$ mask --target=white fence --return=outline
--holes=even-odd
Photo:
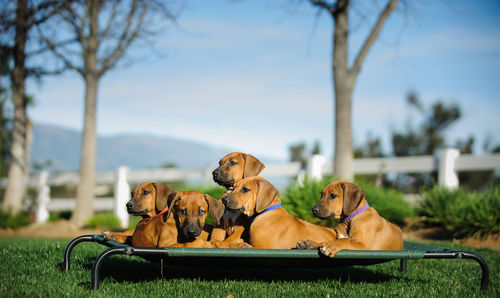
[[[470,155],[461,155],[457,149],[448,148],[439,151],[436,156],[396,157],[384,158],[363,158],[354,160],[354,173],[359,174],[406,173],[425,173],[437,171],[439,184],[449,188],[456,188],[459,184],[457,172],[464,171],[482,171],[500,169],[500,154],[494,154],[478,156]],[[168,169],[129,170],[122,166],[115,172],[96,173],[96,180],[99,185],[115,185],[114,198],[97,198],[94,202],[94,210],[112,210],[120,219],[123,227],[128,226],[128,215],[125,209],[125,204],[129,200],[130,184],[136,184],[146,181],[175,181],[184,180],[191,181],[195,180],[213,184],[211,172],[217,165],[213,165],[204,169],[193,170],[172,168]],[[50,174],[43,172],[38,175],[29,178],[28,184],[37,187],[37,203],[36,218],[37,222],[43,222],[47,220],[49,211],[73,210],[75,205],[75,199],[50,199],[50,186],[63,185],[76,185],[78,181],[78,174],[73,172]],[[308,161],[306,169],[301,169],[301,162],[280,163],[268,164],[260,175],[267,179],[280,178],[294,178],[303,179],[306,175],[315,179],[321,179],[321,177],[332,173],[332,164],[328,162],[324,156],[316,155]],[[4,186],[6,181],[1,181]]]

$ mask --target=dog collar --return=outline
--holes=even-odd
[[[142,223],[146,222],[153,218],[161,215],[168,211],[168,206],[165,208],[159,213],[149,218],[148,218],[143,219],[139,222]]]
[[[356,211],[345,218],[340,220],[340,222],[344,222],[350,220],[356,216],[357,215],[363,212],[369,208],[370,207],[368,203]]]
[[[277,205],[273,205],[269,207],[261,212],[252,216],[250,220],[250,222],[253,222],[256,217],[262,214],[275,209],[283,207],[280,205],[282,204],[275,204]]]

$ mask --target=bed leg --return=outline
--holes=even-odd
[[[92,277],[91,281],[92,287],[93,290],[97,290],[99,288],[100,274],[100,269],[102,265],[103,260],[112,255],[117,254],[130,254],[131,248],[129,247],[113,247],[106,250],[99,255],[94,262],[91,272]]]
[[[74,247],[78,244],[82,242],[91,242],[95,241],[93,237],[93,235],[85,235],[74,238],[66,247],[64,254],[63,267],[64,272],[65,272],[69,271],[70,267],[70,259],[71,253]]]
[[[476,261],[480,264],[482,272],[481,283],[481,288],[482,290],[486,290],[488,286],[489,282],[489,270],[488,265],[484,258],[478,254],[471,252],[461,252],[461,254],[463,258],[472,259]]]
[[[481,289],[483,290],[487,289],[489,282],[489,270],[488,265],[486,261],[483,257],[476,253],[464,251],[459,251],[448,250],[440,252],[427,252],[424,257],[426,259],[470,259],[474,260],[480,264],[482,272],[481,283]]]
[[[401,259],[400,260],[400,272],[406,273],[407,269],[407,259],[405,258]]]

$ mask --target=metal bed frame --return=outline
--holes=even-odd
[[[482,271],[480,289],[487,289],[489,282],[489,271],[488,264],[482,256],[474,252],[460,251],[419,243],[405,241],[403,250],[395,251],[345,250],[337,253],[333,259],[322,255],[316,250],[282,249],[229,249],[207,248],[175,248],[171,247],[159,248],[151,248],[135,247],[109,240],[105,240],[101,235],[84,235],[71,240],[65,250],[64,255],[63,268],[65,272],[70,271],[70,256],[74,247],[83,242],[94,242],[108,247],[95,259],[91,272],[91,281],[92,289],[98,290],[100,281],[100,270],[104,260],[113,255],[119,255],[137,256],[151,260],[157,260],[164,259],[166,264],[189,266],[193,264],[200,266],[214,264],[220,264],[221,260],[225,260],[225,266],[240,268],[267,268],[271,267],[300,268],[318,268],[360,265],[364,266],[396,260],[400,260],[400,272],[406,272],[408,259],[471,259],[479,263]],[[232,262],[227,262],[228,258]]]

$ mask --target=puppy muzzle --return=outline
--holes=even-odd
[[[244,207],[237,207],[231,200],[229,195],[225,195],[221,200],[225,207],[225,212],[236,213],[242,213],[246,210],[245,209]]]
[[[193,225],[185,225],[183,229],[183,234],[189,239],[193,239],[197,237],[201,234],[201,229],[199,226]]]
[[[336,217],[334,216],[336,215],[332,212],[331,214],[325,214],[322,209],[321,209],[319,205],[316,205],[311,209],[314,216],[324,220],[332,218]]]

